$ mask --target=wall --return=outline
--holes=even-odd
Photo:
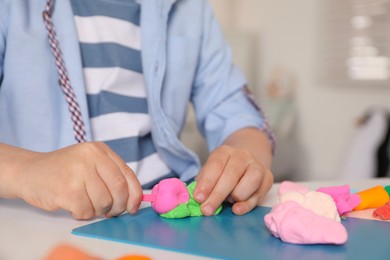
[[[252,89],[254,89],[258,100],[262,102],[265,98],[265,87],[272,73],[276,68],[280,67],[294,74],[297,80],[297,85],[295,98],[297,114],[295,140],[298,144],[299,150],[290,147],[285,149],[283,141],[278,147],[279,154],[284,152],[284,159],[293,158],[292,160],[274,160],[280,165],[285,164],[282,168],[288,168],[290,164],[294,164],[294,175],[297,180],[322,180],[339,178],[341,168],[350,144],[353,140],[355,132],[354,123],[367,107],[374,105],[382,105],[390,108],[390,87],[374,88],[368,88],[345,86],[332,86],[323,84],[317,80],[319,58],[318,51],[320,31],[319,20],[321,13],[321,1],[305,0],[287,1],[289,0],[210,0],[226,35],[245,35],[254,40],[253,55],[257,58],[253,61],[253,66],[240,65],[249,76]],[[247,53],[240,50],[242,45],[238,44],[233,50],[238,53]],[[247,59],[237,54],[237,60],[246,61]]]

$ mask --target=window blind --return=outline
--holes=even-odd
[[[369,87],[378,86],[385,86],[390,87],[390,25],[389,0],[323,0],[321,3],[319,32],[319,54],[320,59],[317,61],[319,65],[319,79],[324,83],[336,86],[365,86]]]

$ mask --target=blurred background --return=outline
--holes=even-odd
[[[348,179],[389,176],[389,159],[388,161],[390,126],[390,5],[389,0],[210,0],[217,18],[226,37],[233,50],[235,63],[246,75],[249,87],[254,93],[257,100],[266,112],[277,139],[277,146],[273,169],[277,181],[289,179],[294,181]],[[198,133],[193,118],[193,112],[190,108],[187,126],[182,136],[183,142],[198,153],[203,162],[207,156],[207,149],[204,142]]]

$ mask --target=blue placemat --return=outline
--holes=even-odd
[[[231,208],[225,206],[220,215],[211,217],[195,217],[180,219],[165,219],[160,217],[150,208],[141,209],[136,216],[125,214],[118,217],[104,220],[74,229],[73,234],[156,248],[171,250],[179,252],[223,259],[319,259],[333,260],[350,259],[371,259],[380,260],[390,259],[390,222],[349,218],[341,222],[347,227],[349,238],[348,243],[342,246],[328,245],[298,245],[285,243],[274,237],[267,230],[263,221],[263,216],[269,212],[271,208],[259,207],[248,214],[243,216],[236,216],[232,213]]]

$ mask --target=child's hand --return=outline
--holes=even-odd
[[[226,145],[223,145],[212,152],[197,178],[197,186],[194,194],[196,200],[202,204],[201,209],[204,215],[208,216],[213,215],[218,206],[225,200],[233,204],[233,212],[238,215],[246,214],[259,204],[265,195],[269,190],[273,183],[273,176],[270,170],[259,163],[253,155],[247,150]]]
[[[49,153],[35,153],[22,163],[15,180],[17,195],[34,206],[51,211],[62,208],[68,211],[77,219],[86,219],[104,215],[108,217],[119,215],[127,209],[129,213],[137,213],[142,197],[142,188],[134,173],[116,153],[103,143],[97,142],[95,143],[81,143]]]

